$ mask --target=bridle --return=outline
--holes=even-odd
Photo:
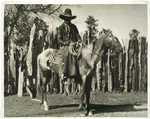
[[[91,52],[99,57],[102,57],[98,54],[94,52]],[[103,40],[105,40],[109,36],[109,34],[105,36]],[[86,45],[85,46],[88,50],[93,51],[87,47]],[[116,44],[114,48],[120,45],[117,44],[117,45]],[[114,37],[113,37],[114,38]],[[113,39],[114,40],[114,39]]]

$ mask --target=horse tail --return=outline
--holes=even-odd
[[[37,94],[39,95],[41,91],[40,92],[41,83],[40,78],[41,80],[41,74],[40,63],[39,59],[40,61],[40,55],[38,55],[37,62]]]

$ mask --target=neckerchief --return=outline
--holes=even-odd
[[[64,22],[65,26],[65,29],[69,37],[70,31],[70,25],[71,23],[66,21]]]

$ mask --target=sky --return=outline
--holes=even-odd
[[[121,43],[127,44],[129,39],[129,33],[132,29],[136,29],[141,32],[140,33],[139,36],[143,36],[147,37],[147,32],[148,26],[147,21],[148,23],[147,8],[147,4],[77,4],[79,5],[75,4],[73,5],[62,7],[63,11],[67,8],[70,8],[72,11],[72,15],[76,15],[77,17],[76,19],[72,20],[72,24],[73,22],[77,27],[79,31],[80,32],[84,32],[87,28],[86,29],[86,24],[85,22],[88,16],[88,15],[92,15],[95,19],[98,19],[98,28],[100,32],[102,29],[103,28],[108,29],[108,28],[112,30],[114,34],[118,37]],[[55,29],[53,28],[60,26],[63,21],[64,20],[53,21],[53,22],[49,19],[45,19],[45,20],[50,27],[50,28]]]

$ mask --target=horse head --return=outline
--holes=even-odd
[[[101,33],[99,34],[104,36],[104,40],[103,40],[105,47],[110,49],[114,51],[115,52],[122,52],[123,50],[123,49],[119,40],[116,36],[115,37],[110,29],[107,29],[109,30],[104,29],[100,32]]]

